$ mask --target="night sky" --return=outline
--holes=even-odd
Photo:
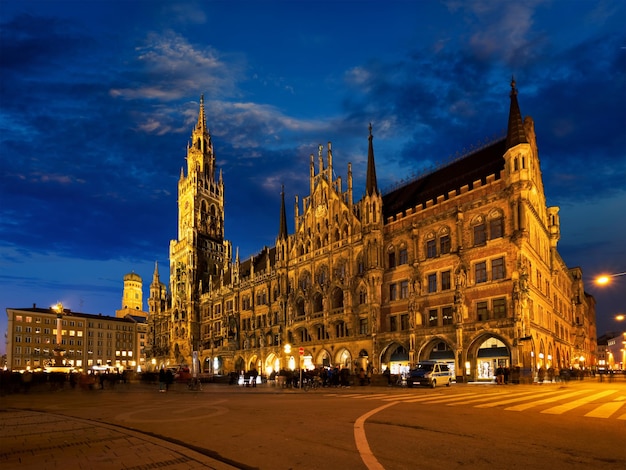
[[[561,240],[557,248],[568,267],[582,266],[588,291],[596,297],[599,334],[619,327],[612,316],[626,310],[626,275],[604,289],[591,284],[596,274],[626,272],[626,2],[618,1],[370,1],[231,2],[93,1],[0,1],[0,332],[6,331],[6,307],[50,306],[58,301],[74,311],[111,315],[121,307],[123,276],[133,270],[143,278],[145,308],[155,261],[159,261],[161,280],[167,283],[169,241],[177,236],[177,183],[202,93],[218,166],[223,172],[226,194],[225,236],[244,259],[275,243],[278,234],[281,184],[285,186],[289,232],[293,230],[294,196],[308,196],[309,155],[332,141],[335,172],[345,181],[349,161],[353,164],[355,201],[364,193],[369,122],[373,127],[378,186],[383,190],[504,134],[508,118],[510,79],[515,76],[522,113],[534,118],[548,206],[560,206]]]

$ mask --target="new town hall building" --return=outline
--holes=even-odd
[[[515,82],[511,84],[507,135],[444,166],[383,194],[377,184],[372,129],[370,125],[365,187],[353,187],[352,166],[348,164],[345,182],[334,174],[332,145],[319,146],[317,156],[311,155],[309,167],[309,194],[296,197],[291,234],[283,198],[275,220],[278,228],[275,245],[241,261],[224,235],[225,182],[217,168],[211,137],[207,127],[203,99],[187,151],[187,167],[178,181],[178,237],[169,244],[169,287],[162,282],[156,265],[148,297],[147,339],[138,361],[150,368],[196,364],[201,372],[218,375],[255,368],[265,374],[284,368],[335,366],[381,372],[389,366],[395,374],[420,360],[437,359],[452,364],[458,381],[491,380],[497,366],[520,367],[527,377],[540,368],[594,367],[596,360],[595,300],[585,292],[580,268],[568,268],[556,249],[560,237],[559,208],[546,206],[533,120],[520,114]],[[27,317],[26,312],[7,308],[9,316]],[[9,329],[29,326],[9,320]],[[103,357],[97,361],[115,362],[120,359]]]
[[[309,159],[309,193],[295,199],[293,233],[289,231],[283,193],[277,224],[276,244],[243,261],[233,255],[231,243],[224,238],[224,180],[218,171],[202,100],[187,152],[187,167],[178,181],[178,239],[170,242],[169,289],[160,280],[157,266],[150,286],[148,361],[157,366],[196,363],[202,372],[218,374],[255,369],[267,374],[281,368],[333,366],[379,371],[391,366],[393,373],[420,360],[443,359],[454,366],[457,380],[491,379],[497,365],[518,366],[529,375],[539,368],[594,367],[596,342],[594,298],[585,293],[580,268],[568,268],[556,249],[560,236],[559,208],[546,205],[533,119],[521,117],[515,85],[512,81],[507,135],[434,171],[383,194],[377,184],[373,137],[370,125],[365,188],[353,188],[352,166],[348,164],[346,180],[335,176],[331,143]]]

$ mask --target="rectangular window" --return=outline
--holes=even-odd
[[[368,320],[366,319],[360,319],[359,324],[359,331],[361,335],[367,335],[368,333]]]
[[[504,298],[500,298],[498,299],[494,299],[492,305],[494,318],[506,318],[507,313],[506,310],[506,299]]]
[[[396,300],[397,298],[397,285],[395,284],[391,284],[389,287],[389,295],[390,301]]]
[[[491,265],[492,271],[492,280],[504,279],[505,277],[505,273],[504,258],[500,258],[492,260],[492,267]]]
[[[402,248],[399,252],[399,260],[398,264],[401,265],[409,264],[408,263],[408,253],[406,248]]]
[[[433,258],[437,256],[436,245],[436,241],[434,240],[429,240],[426,245],[427,253],[427,258]]]
[[[445,271],[441,273],[441,289],[444,290],[449,290],[451,287],[451,272],[449,271]]]
[[[487,281],[487,277],[486,262],[480,262],[475,264],[475,281],[478,285],[478,283],[483,283]]]
[[[408,298],[408,281],[402,281],[400,284],[400,297],[401,299],[405,299]]]
[[[477,320],[480,321],[486,321],[488,317],[488,306],[486,301],[484,302],[478,302],[477,305]]]
[[[402,314],[400,318],[401,322],[401,329],[404,330],[408,330],[409,328],[409,318],[408,314]]]
[[[440,253],[441,255],[450,253],[451,247],[450,235],[445,235],[440,237]]]
[[[451,306],[447,306],[449,307],[443,307],[442,310],[442,321],[443,325],[452,325],[453,323],[453,310]]]
[[[394,268],[396,265],[395,252],[389,252],[388,254],[389,264],[389,268]]]
[[[494,219],[489,222],[490,235],[490,239],[494,239],[503,237],[503,218],[499,217],[501,218]]]
[[[438,313],[437,309],[431,309],[428,314],[429,316],[428,320],[428,324],[429,326],[433,327],[438,325]]]
[[[392,332],[397,331],[397,317],[395,316],[391,316],[390,318],[389,316],[390,322],[390,331]]]
[[[484,224],[479,224],[481,225],[476,225],[473,230],[474,236],[474,246],[478,246],[483,245],[486,243],[486,229]]]
[[[437,277],[436,273],[434,274],[429,274],[428,277],[428,292],[431,293],[437,292]]]

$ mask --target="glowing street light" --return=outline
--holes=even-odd
[[[622,273],[608,274],[607,274],[599,276],[595,279],[595,283],[599,285],[605,285],[612,281],[610,280],[615,277],[622,276],[626,275],[626,272],[620,272]]]

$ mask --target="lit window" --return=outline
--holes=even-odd
[[[432,309],[430,310],[429,311],[429,315],[428,322],[429,326],[437,326],[438,324],[438,312],[436,309]]]

